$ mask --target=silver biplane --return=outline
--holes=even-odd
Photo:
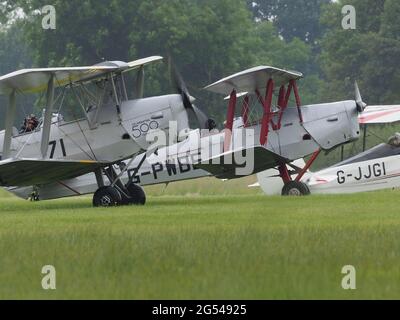
[[[0,94],[9,96],[5,124],[5,130],[0,133],[0,186],[7,187],[43,186],[91,173],[95,173],[97,189],[93,197],[93,206],[108,206],[132,203],[137,204],[143,202],[144,191],[130,180],[123,184],[120,178],[126,171],[122,161],[141,154],[147,155],[150,144],[146,137],[149,132],[161,130],[168,134],[169,122],[173,120],[177,122],[178,132],[184,131],[189,129],[188,107],[184,100],[188,98],[178,94],[154,97],[143,98],[144,72],[145,65],[162,60],[162,57],[155,56],[127,63],[118,61],[104,62],[97,65],[85,67],[29,69],[22,70],[0,77]],[[16,99],[18,94],[28,94],[46,92],[46,104],[41,119],[33,126],[21,131],[13,126],[17,108]],[[62,105],[66,92],[72,92],[76,102],[74,107],[83,111],[84,117],[66,122],[59,113],[55,113]],[[134,99],[130,101],[124,75],[131,70],[137,70],[137,78]],[[108,177],[109,183],[104,181],[104,176]],[[57,91],[61,92],[56,96]]]
[[[222,141],[213,140],[216,145],[211,148],[212,152],[209,157],[203,158],[195,167],[202,169],[221,179],[231,179],[243,177],[242,163],[243,155],[254,162],[252,170],[245,175],[257,173],[272,168],[277,168],[284,185],[282,191],[282,195],[305,195],[310,193],[308,186],[301,181],[304,175],[317,158],[321,151],[329,151],[341,145],[357,140],[360,135],[360,127],[357,116],[365,110],[366,105],[362,100],[357,84],[355,92],[356,100],[302,106],[297,85],[297,81],[304,76],[299,72],[285,70],[267,66],[259,66],[230,76],[206,87],[209,91],[226,96],[229,101],[225,130]],[[233,128],[238,100],[242,100],[241,112],[242,128]],[[296,167],[292,162],[310,155],[313,155],[303,168]],[[261,115],[254,117],[254,106],[261,105]],[[290,98],[293,93],[295,106],[289,107]],[[243,136],[245,136],[245,143],[241,143]]]

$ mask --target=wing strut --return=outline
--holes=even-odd
[[[140,99],[144,97],[144,76],[145,76],[144,72],[144,68],[142,65],[138,71],[137,75],[135,93],[135,97],[136,99]]]
[[[43,128],[41,142],[41,147],[42,159],[46,158],[47,153],[49,145],[50,133],[52,119],[52,115],[54,100],[54,74],[52,74],[48,83],[47,92],[47,106],[45,110],[45,112],[43,124]]]
[[[9,96],[9,103],[7,109],[5,125],[5,131],[3,147],[3,154],[2,159],[4,160],[9,158],[10,156],[11,148],[12,130],[16,112],[16,93],[14,89],[11,94]]]

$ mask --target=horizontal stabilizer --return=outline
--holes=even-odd
[[[26,186],[48,184],[56,181],[68,179],[92,172],[96,169],[107,165],[107,163],[102,163],[94,161],[76,161],[54,160],[21,159],[20,159],[9,159],[0,161],[0,186],[6,187],[15,186]]]
[[[206,160],[202,160],[202,162],[193,166],[196,168],[203,169],[219,179],[232,179],[241,178],[246,175],[254,174],[277,166],[282,162],[286,163],[290,161],[282,157],[275,153],[274,153],[263,147],[254,147],[256,148],[240,149],[221,154],[220,155]]]

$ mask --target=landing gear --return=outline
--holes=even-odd
[[[311,157],[306,164],[304,168],[299,168],[291,164],[289,164],[295,171],[290,172],[287,167],[286,163],[281,163],[278,167],[279,171],[279,175],[282,179],[284,183],[284,186],[282,190],[282,196],[306,196],[311,194],[309,187],[304,183],[300,181],[304,176],[307,171],[311,166],[317,158],[321,151],[322,150],[317,150]],[[297,174],[296,180],[292,180],[292,174]]]
[[[114,187],[109,186],[107,187],[100,187],[96,192],[93,197],[93,206],[96,207],[111,207],[119,205],[122,203],[122,197],[120,192]]]
[[[122,182],[121,177],[128,167],[124,165],[119,175],[115,172],[114,168],[111,166],[103,170],[110,182],[111,186],[105,186],[103,175],[103,171],[99,169],[95,172],[97,183],[99,188],[93,196],[93,207],[110,207],[122,205],[145,205],[146,201],[146,195],[143,189],[139,186],[135,184],[130,180],[125,186]],[[136,176],[136,173],[131,176]]]
[[[295,181],[291,181],[287,183],[286,183],[282,190],[282,196],[305,196],[310,194],[310,191],[307,185],[301,182]]]
[[[100,187],[96,192],[93,197],[93,207],[112,207],[122,205],[145,205],[146,201],[146,196],[144,190],[139,186],[134,184],[130,184],[127,188],[126,186],[127,193],[119,191],[120,190],[116,187],[109,186],[105,187]]]
[[[128,200],[129,202],[129,204],[138,205],[145,205],[146,201],[146,195],[143,189],[139,186],[132,183],[126,187],[129,193],[130,199]]]
[[[36,202],[40,201],[40,199],[39,195],[37,191],[33,191],[28,199],[28,200],[32,202]]]

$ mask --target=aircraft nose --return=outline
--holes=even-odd
[[[351,131],[354,138],[354,139],[358,139],[360,136],[361,131],[360,124],[360,116],[361,116],[363,111],[360,112],[360,107],[355,100],[353,106],[352,110],[353,110],[351,114],[349,114],[351,121],[352,130]]]
[[[183,103],[180,95],[176,95],[172,97],[172,101],[170,103],[172,113],[172,117],[169,121],[175,121],[178,132],[179,133],[186,130],[189,130],[190,127],[189,122],[189,116],[187,110],[184,105]]]

